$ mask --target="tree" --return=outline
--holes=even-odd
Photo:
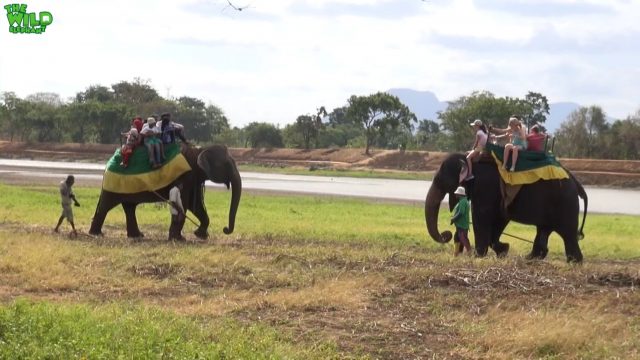
[[[433,150],[437,150],[437,141],[441,133],[439,124],[432,120],[423,119],[419,121],[417,131],[415,136],[416,140],[417,146],[422,149]]]
[[[601,108],[597,106],[591,106],[589,107],[581,107],[570,114],[567,121],[563,122],[560,129],[555,136],[557,140],[555,145],[558,153],[562,153],[565,156],[585,158],[599,157],[603,150],[605,142],[604,137],[608,129],[605,115]]]
[[[253,148],[266,147],[266,148],[283,147],[283,138],[280,130],[273,125],[268,123],[253,122],[245,127],[247,143]]]
[[[222,144],[231,147],[246,147],[247,140],[246,139],[246,134],[245,130],[237,127],[234,127],[223,131],[218,135],[214,139],[214,143],[218,144]]]
[[[134,106],[154,101],[160,98],[156,90],[149,85],[148,81],[141,80],[140,78],[135,78],[133,82],[123,81],[112,85],[115,100],[130,105],[134,105]]]
[[[222,109],[210,103],[205,109],[205,119],[209,122],[212,131],[212,135],[214,138],[219,135],[225,132],[230,130],[229,122]]]
[[[416,116],[395,96],[383,92],[379,92],[368,96],[351,96],[348,102],[347,116],[355,122],[362,124],[366,141],[365,154],[370,155],[370,149],[377,137],[382,134],[389,133],[389,130],[395,129],[402,124],[404,126],[408,128],[412,128],[412,122],[416,122]]]
[[[523,119],[528,130],[537,123],[540,124],[544,124],[546,120],[546,116],[549,115],[550,108],[546,97],[539,93],[532,92],[530,91],[525,97],[525,102],[530,105],[530,109],[526,113],[522,113]]]
[[[493,125],[497,127],[506,128],[510,115],[527,113],[531,106],[525,101],[512,97],[496,98],[492,93],[485,91],[480,92],[474,92],[470,95],[461,97],[449,103],[447,109],[439,113],[439,119],[441,120],[442,128],[447,134],[449,138],[446,142],[450,144],[451,148],[446,149],[450,151],[461,151],[471,147],[474,139],[469,124],[475,119],[481,119],[485,125]]]
[[[607,150],[606,158],[617,159],[637,160],[640,159],[640,111],[633,116],[629,116],[626,120],[617,120],[611,125],[608,136],[606,138],[606,143],[605,147]]]
[[[206,113],[205,103],[200,99],[184,96],[177,99],[177,104],[175,113],[173,113],[172,119],[184,126],[189,138],[195,141],[208,142],[213,139],[212,130],[212,124],[207,120]]]
[[[285,129],[287,134],[286,137],[293,143],[298,143],[297,138],[301,138],[301,144],[306,149],[310,149],[312,141],[313,141],[315,147],[318,148],[318,137],[324,126],[322,119],[327,116],[327,113],[324,106],[320,106],[317,110],[315,115],[311,115],[307,114],[298,116],[293,126]]]
[[[114,92],[110,89],[104,86],[98,85],[92,85],[87,88],[84,92],[77,93],[75,98],[77,102],[83,102],[87,101],[92,100],[99,102],[105,102],[114,101],[115,97]]]
[[[2,111],[2,121],[0,122],[2,133],[6,135],[12,142],[16,131],[15,123],[18,122],[16,109],[20,100],[14,92],[3,92],[0,96],[2,103],[1,107]]]
[[[103,144],[111,144],[119,142],[121,136],[121,132],[130,128],[132,114],[128,106],[124,104],[115,102],[99,103],[94,101],[92,109],[93,113],[89,121],[95,125],[96,137],[96,141]]]

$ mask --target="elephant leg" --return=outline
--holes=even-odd
[[[475,247],[477,257],[483,257],[487,255],[489,247],[491,246],[492,236],[492,231],[493,221],[481,216],[477,215],[473,217],[473,224]]]
[[[539,259],[541,260],[547,257],[548,251],[548,239],[551,233],[551,229],[541,227],[537,227],[537,231],[532,250],[525,258],[529,260],[535,259]]]
[[[136,215],[136,211],[137,203],[121,203],[125,213],[126,219],[127,236],[131,238],[135,238],[144,237],[144,234],[140,232],[137,221]]]
[[[509,221],[504,218],[499,219],[495,220],[495,225],[494,230],[492,233],[490,247],[495,251],[497,258],[502,258],[507,256],[510,248],[510,244],[506,243],[500,242],[500,238]]]
[[[562,238],[564,242],[566,258],[567,262],[571,262],[580,263],[583,259],[583,255],[581,251],[578,243],[577,234],[577,223],[566,224],[560,229],[555,230]]]
[[[102,230],[101,230],[107,215],[109,211],[120,203],[106,199],[105,194],[101,194],[96,210],[92,219],[91,226],[89,232],[89,234],[96,236],[103,236]]]
[[[196,216],[200,223],[200,225],[194,233],[198,238],[203,239],[208,239],[208,227],[210,222],[204,201],[204,195],[203,190],[204,186],[198,185],[193,189],[193,195],[190,202],[190,209],[192,213]]]

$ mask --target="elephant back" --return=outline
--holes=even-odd
[[[149,159],[147,148],[141,145],[135,149],[129,160],[129,165],[126,169],[120,165],[121,159],[120,149],[117,150],[108,162],[105,169],[102,186],[104,190],[116,193],[130,194],[147,191],[155,191],[169,185],[180,176],[191,170],[191,167],[181,152],[179,144],[165,144],[165,161],[161,167],[156,169],[152,169]]]
[[[500,176],[505,183],[511,185],[518,185],[531,184],[540,180],[568,179],[569,175],[552,153],[532,151],[520,151],[515,169],[515,172],[508,172],[503,166],[503,161],[504,147],[498,145],[487,143],[486,148],[490,153],[496,163]],[[507,167],[511,164],[509,159]]]

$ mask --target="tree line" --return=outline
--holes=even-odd
[[[10,92],[0,93],[0,138],[10,141],[40,142],[119,143],[121,131],[127,131],[134,116],[146,117],[154,113],[171,112],[174,119],[184,125],[188,138],[199,144],[218,143],[233,147],[339,148],[343,147],[364,148],[367,154],[371,148],[440,151],[463,151],[470,148],[474,139],[468,124],[476,118],[503,129],[511,115],[519,115],[528,129],[535,124],[544,125],[549,113],[548,99],[540,93],[530,92],[523,98],[498,97],[487,91],[474,92],[449,102],[447,108],[439,113],[437,119],[419,119],[395,96],[383,92],[362,96],[351,95],[345,105],[329,111],[323,106],[298,116],[293,123],[281,127],[257,119],[243,127],[232,127],[222,108],[193,97],[164,98],[147,82],[135,78],[132,82],[123,81],[109,86],[93,85],[78,93],[72,99],[64,100],[56,93],[35,93],[23,99]],[[640,155],[640,112],[609,123],[604,112],[599,106],[580,107],[567,117],[555,135],[555,151],[558,156],[619,159],[638,159]]]

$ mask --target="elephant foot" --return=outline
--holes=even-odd
[[[144,238],[144,234],[138,231],[137,233],[129,233],[128,232],[127,237],[132,238]]]
[[[100,231],[93,231],[91,230],[87,233],[92,236],[97,236],[102,237],[105,235]]]
[[[583,259],[582,253],[577,255],[567,255],[567,262],[570,263],[581,264]]]
[[[509,251],[510,247],[509,243],[504,243],[498,242],[498,243],[492,246],[492,248],[495,252],[497,257],[499,258],[503,258],[507,256]]]
[[[525,258],[528,260],[541,260],[545,259],[548,253],[548,248],[543,248],[545,249],[535,249],[530,252]]]
[[[206,230],[204,229],[197,229],[194,233],[199,239],[203,239],[204,240],[208,239],[208,234]]]
[[[488,252],[488,249],[486,248],[480,248],[476,247],[475,252],[475,257],[480,258],[482,258],[486,256]]]

